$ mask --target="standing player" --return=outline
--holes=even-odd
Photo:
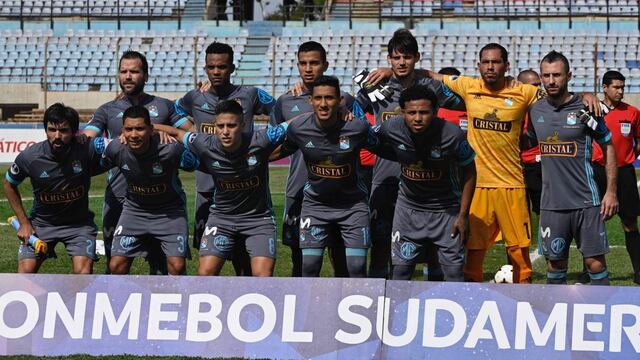
[[[84,130],[84,134],[93,138],[105,133],[108,138],[113,139],[120,137],[123,120],[123,114],[126,109],[135,105],[142,105],[148,109],[153,123],[160,123],[188,129],[191,125],[187,118],[177,113],[172,101],[145,93],[144,88],[149,76],[148,64],[144,55],[135,51],[125,51],[120,59],[118,77],[123,96],[119,98],[104,104],[98,108]],[[107,263],[107,274],[110,260],[110,251],[114,232],[122,211],[122,207],[127,193],[126,181],[118,169],[112,169],[109,173],[105,196],[103,211],[103,234]],[[149,258],[150,274],[167,273],[166,262],[158,248],[153,250]]]
[[[54,248],[58,242],[64,243],[68,254],[72,257],[72,271],[76,274],[91,274],[93,262],[96,258],[95,245],[97,229],[93,220],[94,215],[88,208],[88,194],[90,186],[90,177],[98,173],[100,156],[104,148],[104,142],[102,138],[91,141],[78,141],[76,137],[79,124],[79,116],[75,110],[60,103],[55,103],[44,112],[44,123],[47,139],[30,147],[19,154],[8,171],[3,186],[9,203],[20,223],[18,236],[22,242],[18,255],[18,273],[36,273],[47,257],[55,257]],[[26,177],[30,177],[34,200],[30,215],[26,216],[18,186]],[[48,254],[37,254],[32,247],[28,245],[28,238],[34,234],[48,244]]]
[[[161,125],[157,127],[167,132],[182,142],[198,157],[204,171],[214,178],[216,187],[210,214],[206,225],[199,252],[200,256],[198,275],[219,275],[226,260],[232,259],[234,248],[245,245],[251,259],[251,273],[255,276],[272,276],[276,255],[276,231],[268,180],[268,165],[269,157],[274,149],[283,142],[287,123],[248,133],[244,132],[243,108],[237,102],[230,100],[219,101],[214,122],[215,134],[191,133]]]
[[[279,97],[275,104],[271,118],[271,124],[276,125],[282,123],[302,114],[314,112],[309,100],[311,85],[324,74],[329,65],[326,59],[326,51],[322,45],[314,41],[304,42],[299,46],[297,55],[298,61],[298,69],[302,82],[301,91],[297,95],[292,92],[286,93]],[[292,276],[299,277],[302,273],[302,252],[299,246],[299,236],[300,214],[303,198],[303,189],[307,181],[307,173],[301,151],[297,151],[290,156],[289,174],[287,179],[282,241],[291,248],[292,270]],[[330,246],[329,253],[336,269],[336,276],[346,276],[345,271],[341,265],[344,261],[343,248],[339,247],[335,250]],[[347,93],[341,92],[342,99],[342,105],[349,109],[352,109],[353,97]]]
[[[188,115],[193,118],[195,125],[190,131],[206,133],[213,133],[214,129],[215,110],[219,102],[223,100],[233,100],[239,102],[244,110],[244,133],[251,133],[253,129],[253,117],[257,114],[269,115],[275,102],[270,95],[263,90],[247,86],[239,86],[231,84],[231,75],[235,70],[233,49],[228,45],[223,43],[213,42],[206,48],[205,69],[210,86],[204,93],[198,89],[192,90],[176,101],[176,106],[183,115]],[[211,176],[201,171],[196,171],[196,196],[193,246],[197,249],[200,247],[200,240],[204,231],[215,190],[214,182]],[[233,263],[237,273],[247,273],[251,270],[246,268],[247,259],[245,250],[238,253],[240,258]]]
[[[603,77],[603,88],[606,124],[612,135],[613,145],[616,151],[618,171],[617,184],[617,196],[620,206],[618,214],[620,218],[624,232],[626,248],[632,263],[634,274],[633,282],[640,285],[640,236],[638,232],[637,218],[640,213],[640,200],[638,195],[636,174],[633,163],[640,153],[640,112],[637,108],[622,101],[624,96],[625,77],[617,71],[607,71]],[[593,161],[594,175],[601,195],[605,193],[607,182],[604,157],[600,147],[594,147]]]
[[[425,260],[430,246],[437,248],[439,261],[446,281],[463,281],[464,245],[468,232],[469,210],[475,187],[476,175],[474,160],[475,154],[458,126],[436,117],[438,99],[432,91],[423,86],[413,86],[402,91],[399,101],[403,116],[388,118],[377,131],[379,141],[393,151],[401,167],[401,179],[392,230],[392,248],[393,280],[410,280],[417,262]]]
[[[367,122],[363,119],[345,121],[340,118],[339,111],[341,102],[339,81],[335,77],[321,76],[312,85],[309,100],[315,112],[300,115],[287,129],[287,139],[282,147],[283,154],[291,154],[300,149],[308,169],[308,183],[303,190],[304,196],[301,212],[300,229],[300,246],[302,250],[302,275],[306,277],[318,277],[321,269],[324,248],[342,240],[346,249],[347,269],[350,277],[366,277],[366,252],[370,244],[369,233],[369,215],[366,189],[357,174],[360,149],[365,146],[374,145],[375,139]]]
[[[532,211],[539,215],[540,211],[540,200],[542,188],[542,176],[541,171],[539,146],[536,146],[529,149],[523,149],[521,153],[521,157],[523,168],[524,179],[526,187],[527,197]],[[536,71],[530,69],[519,72],[517,80],[522,83],[540,87],[541,83],[540,77]],[[526,133],[529,121],[528,117],[525,117],[525,120],[523,133]]]
[[[354,108],[354,115],[364,118],[364,113],[361,109],[373,108],[377,126],[381,124],[388,118],[402,114],[398,102],[402,90],[414,85],[423,85],[432,90],[438,96],[438,106],[464,110],[464,103],[439,82],[416,74],[414,65],[421,59],[416,39],[409,30],[401,29],[395,32],[387,47],[388,53],[387,60],[391,66],[392,76],[383,84],[394,93],[382,100],[372,101],[364,87],[358,94]],[[373,243],[370,268],[370,277],[388,277],[389,265],[391,230],[395,203],[398,192],[398,184],[400,172],[400,164],[387,160],[378,158],[374,167],[370,202],[372,239]]]
[[[185,273],[185,258],[189,256],[187,215],[185,194],[178,176],[178,170],[194,171],[199,165],[196,157],[179,143],[160,144],[159,135],[154,135],[149,112],[142,104],[126,109],[123,114],[122,134],[127,144],[113,140],[105,150],[101,164],[106,169],[118,167],[126,181],[128,188],[121,215],[116,227],[111,251],[112,257],[109,265],[112,274],[128,274],[134,257],[139,256],[146,257],[152,247],[160,245],[167,260],[168,273],[172,275],[180,275]]]
[[[580,96],[569,93],[568,86],[571,76],[568,60],[560,53],[552,51],[541,60],[541,76],[548,98],[531,106],[529,113],[530,120],[527,135],[539,143],[542,160],[543,192],[542,192],[539,236],[543,252],[547,260],[547,284],[566,284],[570,239],[575,238],[578,249],[582,254],[593,285],[609,285],[609,280],[605,257],[609,247],[604,221],[617,213],[618,203],[616,196],[616,154],[611,139],[611,134],[601,118],[595,119],[587,112]],[[592,138],[602,146],[605,161],[607,184],[606,190],[601,203],[591,164]]]

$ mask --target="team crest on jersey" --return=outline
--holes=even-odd
[[[506,98],[504,101],[505,106],[509,107],[513,106],[513,99],[511,98]]]
[[[76,160],[72,162],[72,169],[75,174],[78,174],[82,172],[82,166],[80,161]]]
[[[340,150],[348,150],[350,147],[349,137],[344,136],[339,138],[339,146]]]
[[[566,121],[567,125],[576,125],[577,123],[577,114],[574,112],[570,112],[567,114]]]
[[[152,164],[152,173],[155,175],[159,175],[163,173],[163,169],[161,164],[158,162],[156,162]]]
[[[629,123],[620,123],[620,130],[622,135],[625,136],[625,137],[629,135],[631,131],[631,124]]]
[[[442,155],[440,146],[432,146],[431,150],[430,151],[430,157],[433,159],[440,159]]]
[[[247,157],[247,165],[250,166],[255,166],[257,163],[258,162],[256,156],[253,154],[248,154]]]
[[[159,114],[157,106],[153,105],[149,105],[147,108],[151,117],[155,118],[159,116]]]

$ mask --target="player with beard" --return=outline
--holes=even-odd
[[[151,122],[189,129],[192,125],[186,117],[177,112],[172,101],[145,93],[144,88],[149,76],[148,64],[144,55],[135,51],[127,51],[120,57],[118,77],[123,96],[104,104],[98,108],[84,130],[84,134],[90,137],[96,137],[104,134],[111,139],[120,138],[124,111],[134,105],[142,105],[149,110]],[[103,209],[103,234],[107,263],[107,274],[114,229],[119,219],[127,192],[127,183],[118,169],[111,169],[109,173]],[[159,248],[152,250],[148,259],[150,267],[150,274],[167,273],[166,262]]]
[[[44,124],[47,140],[35,144],[20,153],[5,175],[4,188],[8,201],[20,224],[17,235],[22,242],[18,255],[18,273],[36,273],[47,257],[55,257],[54,247],[61,241],[72,258],[72,272],[76,274],[91,274],[93,262],[96,258],[95,254],[97,229],[94,220],[94,215],[90,210],[88,204],[88,194],[90,186],[90,177],[100,172],[99,167],[100,157],[104,148],[104,139],[98,138],[91,141],[79,140],[76,136],[79,124],[79,116],[75,110],[57,102],[44,112]],[[26,216],[18,186],[26,177],[30,178],[34,200],[30,215]],[[27,245],[29,237],[34,234],[47,243],[48,254],[37,254],[32,247]]]
[[[275,102],[272,96],[263,90],[254,87],[231,84],[231,75],[235,70],[233,49],[227,44],[214,42],[206,48],[205,69],[209,83],[202,89],[196,89],[192,90],[176,101],[176,107],[181,114],[191,116],[195,124],[189,131],[194,132],[213,133],[215,127],[213,123],[218,103],[223,100],[231,100],[239,102],[244,110],[244,132],[248,134],[253,131],[253,117],[260,114],[269,115]],[[215,191],[215,185],[211,175],[201,171],[196,171],[196,196],[193,247],[199,249],[202,236],[210,211]],[[237,274],[250,275],[251,266],[245,249],[238,248],[233,263]]]
[[[588,269],[591,283],[595,285],[609,285],[609,277],[605,257],[609,247],[604,221],[610,219],[618,210],[616,191],[617,162],[615,149],[611,141],[611,134],[601,117],[595,118],[587,112],[581,97],[568,91],[568,84],[572,77],[567,57],[553,50],[543,58],[540,65],[541,78],[548,97],[532,105],[529,109],[529,125],[527,133],[533,144],[539,143],[540,147],[543,184],[539,230],[540,247],[547,260],[547,284],[566,284],[570,244],[574,238]],[[602,147],[607,181],[606,191],[601,201],[593,173],[591,154],[594,140]]]

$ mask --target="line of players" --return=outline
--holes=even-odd
[[[638,153],[638,111],[623,102],[624,76],[609,71],[603,81],[608,123],[619,151],[620,176],[616,182],[616,155],[604,120],[585,112],[585,104],[597,113],[600,105],[594,94],[575,95],[568,92],[569,64],[563,55],[552,52],[541,61],[542,80],[548,97],[539,101],[541,89],[525,83],[526,72],[517,81],[504,77],[509,68],[507,50],[495,43],[480,50],[478,66],[481,78],[445,75],[414,69],[420,57],[416,40],[408,30],[398,30],[387,45],[390,68],[371,72],[356,99],[340,91],[337,79],[322,75],[328,68],[325,49],[315,41],[302,44],[297,53],[301,82],[297,92],[284,94],[276,101],[263,90],[230,84],[234,53],[228,45],[213,42],[206,50],[206,72],[211,86],[207,91],[193,90],[175,102],[143,93],[149,70],[143,55],[130,50],[120,59],[119,76],[123,96],[100,107],[80,137],[76,137],[78,113],[57,103],[46,111],[44,122],[48,140],[21,154],[7,173],[4,189],[21,225],[18,235],[23,241],[34,233],[51,243],[64,242],[73,260],[75,273],[91,273],[96,231],[88,204],[89,176],[111,168],[105,197],[103,231],[111,273],[127,273],[134,256],[146,256],[152,273],[182,274],[190,256],[184,194],[178,179],[178,170],[198,170],[194,245],[200,250],[200,275],[218,275],[225,260],[236,260],[237,273],[271,276],[274,268],[276,233],[268,186],[268,161],[291,154],[291,164],[286,193],[283,242],[292,248],[293,276],[319,276],[325,246],[330,248],[336,276],[366,277],[367,249],[373,244],[369,276],[388,277],[391,257],[393,279],[410,279],[416,264],[429,258],[431,278],[441,277],[449,281],[482,281],[483,254],[498,239],[504,239],[516,282],[531,282],[529,253],[531,226],[520,155],[523,144],[540,142],[540,156],[533,155],[542,165],[541,248],[548,260],[548,282],[565,283],[569,244],[575,236],[593,284],[609,283],[604,255],[609,249],[603,222],[617,213],[617,198],[623,199],[621,212],[627,245],[638,283],[640,247],[636,222],[638,202],[632,161]],[[370,195],[358,175],[359,149],[366,148],[377,154]],[[17,185],[27,176],[32,178],[34,205],[29,219],[22,208]],[[24,245],[20,249],[19,272],[36,272],[44,259]],[[261,132],[253,129],[254,114],[271,114],[271,124]],[[601,166],[591,166],[592,138],[602,144]],[[460,126],[435,118],[440,107],[448,109]],[[377,126],[373,128],[363,119],[365,110],[373,112]],[[521,136],[527,110],[532,120],[524,133],[533,141]],[[121,139],[106,146],[99,134]],[[593,169],[604,184],[598,192]],[[540,173],[540,169],[525,167],[525,174]],[[250,258],[250,267],[245,266],[244,247]],[[170,135],[184,145],[168,143]],[[459,118],[465,110],[469,120]]]

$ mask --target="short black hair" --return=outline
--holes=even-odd
[[[228,54],[229,56],[229,64],[233,64],[234,57],[234,53],[233,48],[229,45],[225,43],[216,42],[212,42],[206,49],[206,55],[213,54]]]
[[[322,75],[312,84],[310,90],[312,95],[315,87],[320,86],[329,86],[335,88],[336,94],[338,97],[341,95],[339,79],[333,76]]]
[[[141,105],[135,105],[126,109],[123,114],[122,118],[124,123],[127,118],[143,118],[146,125],[150,126],[151,124],[149,110],[145,107]]]
[[[48,124],[61,124],[66,121],[67,121],[71,129],[74,134],[78,131],[79,125],[79,116],[78,112],[74,109],[70,107],[66,106],[62,103],[55,103],[46,109],[43,120],[43,125],[46,129]]]
[[[244,123],[243,110],[242,106],[237,101],[233,100],[223,100],[218,103],[215,110],[217,115],[225,113],[230,114],[234,114],[240,118],[240,123],[242,124]],[[215,119],[214,122],[215,124]]]
[[[387,46],[388,50],[388,54],[390,57],[394,50],[400,53],[405,54],[410,54],[416,56],[419,54],[418,45],[416,38],[413,35],[408,29],[397,29],[394,33]]]
[[[309,52],[316,51],[320,53],[322,62],[325,63],[327,62],[327,57],[325,48],[319,43],[315,41],[308,41],[301,44],[298,49],[298,55],[303,52]]]
[[[614,70],[610,70],[605,73],[602,80],[603,85],[607,85],[607,86],[611,85],[612,81],[614,80],[618,80],[624,82],[625,82],[626,78],[623,74],[619,72]]]
[[[553,50],[544,56],[541,62],[542,64],[543,62],[552,63],[557,61],[561,61],[563,63],[565,72],[569,74],[570,68],[570,67],[568,59],[561,53],[554,50]]]
[[[481,49],[479,53],[479,59],[481,62],[483,52],[489,50],[499,50],[501,55],[501,59],[502,59],[504,63],[508,63],[508,52],[505,47],[499,44],[495,43],[490,43],[481,48]]]
[[[437,112],[438,106],[438,99],[435,93],[431,90],[425,86],[421,85],[414,85],[403,90],[400,95],[399,104],[402,110],[405,108],[405,104],[410,101],[419,100],[425,99],[429,101],[433,110]]]
[[[535,76],[539,78],[539,73],[532,69],[525,69],[527,70],[522,70],[517,76],[517,80],[521,82],[524,77],[524,76],[531,75]]]
[[[141,53],[137,51],[132,50],[128,50],[124,52],[120,58],[119,63],[119,69],[120,67],[123,59],[139,59],[141,63],[142,67],[142,70],[145,75],[149,75],[149,68],[147,60],[145,56]]]
[[[458,76],[462,74],[461,73],[457,68],[453,67],[442,67],[438,72],[439,74],[448,75]]]

